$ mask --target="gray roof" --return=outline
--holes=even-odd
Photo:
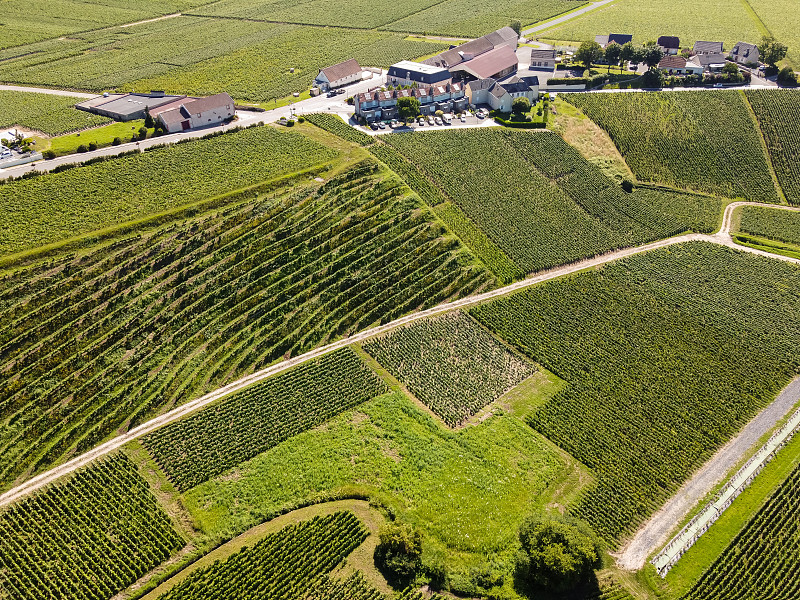
[[[757,61],[760,54],[757,46],[756,45],[743,42],[738,42],[731,51],[731,53],[741,59],[750,58]]]
[[[361,73],[362,69],[356,59],[349,59],[349,60],[321,69],[320,72],[325,75],[329,82],[334,82],[339,80],[356,74]]]
[[[164,95],[152,96],[149,94],[140,94],[133,93],[111,98],[108,102],[93,104],[93,107],[105,111],[121,115],[129,115],[147,109],[152,109],[173,102],[186,96],[168,96]]]
[[[696,41],[693,48],[693,53],[722,53],[724,47],[723,42],[701,41]]]
[[[551,60],[555,59],[556,55],[556,49],[532,49],[531,54],[531,60]]]
[[[183,106],[192,113],[196,114],[215,109],[228,105],[233,105],[234,103],[232,98],[226,93],[221,93],[203,98],[199,98],[190,102],[186,102]]]
[[[496,31],[447,50],[438,55],[422,61],[426,64],[448,69],[502,46],[509,46],[516,50],[518,39],[516,32],[508,26]]]
[[[608,35],[597,35],[594,40],[603,47],[607,46],[610,42],[615,42],[620,45],[623,45],[628,42],[632,42],[633,36],[630,34],[618,34],[612,33]]]
[[[699,54],[694,57],[695,61],[697,62],[704,68],[708,67],[711,64],[724,64],[726,61],[726,56],[721,53],[708,53],[704,54]]]

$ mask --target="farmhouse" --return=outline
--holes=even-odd
[[[556,49],[531,49],[530,68],[550,69],[554,69],[556,65]]]
[[[452,48],[424,61],[425,64],[448,70],[455,81],[466,81],[490,77],[499,78],[506,77],[516,72],[518,67],[518,61],[516,54],[519,38],[515,31],[509,27],[505,27],[494,32]]]
[[[104,95],[76,104],[77,109],[108,117],[118,121],[127,121],[145,118],[146,112],[179,101],[186,100],[187,96],[166,95],[163,91],[152,91],[148,93],[137,93]]]
[[[446,69],[422,63],[418,63],[404,60],[389,67],[387,75],[387,83],[391,85],[400,86],[420,86],[443,85],[449,83],[452,78],[450,72]]]
[[[680,47],[680,42],[678,36],[660,36],[657,41],[657,45],[661,48],[664,53],[668,55],[677,55],[679,51]]]
[[[733,48],[730,53],[730,58],[737,63],[745,65],[757,65],[760,61],[760,53],[758,47],[755,45],[743,42],[738,42]]]
[[[369,121],[394,119],[398,116],[397,103],[401,98],[414,97],[420,102],[420,113],[424,115],[434,114],[438,110],[447,113],[463,111],[467,106],[467,99],[462,85],[458,83],[448,83],[443,85],[371,92],[359,94],[354,97],[355,114]]]
[[[719,54],[723,53],[723,42],[696,41],[693,48],[692,54],[700,55],[705,54]]]
[[[492,109],[504,112],[511,112],[514,99],[520,97],[527,97],[532,103],[538,101],[539,87],[538,77],[514,77],[508,81],[501,83],[491,78],[468,82],[466,89],[466,94],[471,106],[475,106],[483,104],[489,105]]]
[[[314,84],[323,91],[327,91],[344,86],[348,84],[362,80],[362,69],[359,64],[354,58],[346,61],[320,70],[315,80]]]
[[[204,98],[189,98],[177,101],[150,111],[151,115],[163,124],[168,133],[173,133],[206,126],[217,125],[233,117],[235,112],[233,99],[226,93],[222,93]]]
[[[628,34],[612,34],[606,35],[597,35],[595,38],[595,42],[597,42],[601,47],[605,49],[610,43],[614,42],[620,45],[624,45],[625,43],[632,42],[633,36]]]

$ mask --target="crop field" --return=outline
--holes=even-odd
[[[355,129],[346,123],[337,115],[321,113],[316,113],[303,116],[309,122],[346,140],[364,146],[369,146],[375,142],[375,138]]]
[[[224,560],[198,570],[160,596],[158,600],[204,600],[210,598],[275,598],[304,600],[311,585],[335,568],[357,547],[367,538],[367,530],[353,513],[343,511],[288,526]]]
[[[770,35],[788,45],[788,51],[786,61],[796,70],[800,69],[800,14],[797,10],[797,4],[792,0],[748,0],[748,5],[755,11],[763,25]],[[756,43],[757,39],[751,42]]]
[[[774,169],[785,196],[790,204],[800,205],[800,118],[800,91],[792,90],[747,90],[746,96],[751,105],[761,127]]]
[[[607,131],[638,179],[728,197],[763,202],[778,202],[778,198],[753,120],[744,97],[737,91],[719,91],[712,93],[696,91],[613,94],[571,94],[564,97]]]
[[[271,127],[255,127],[206,139],[148,151],[66,171],[0,185],[0,256],[43,245],[239,189],[332,160],[339,153],[302,135],[280,131]],[[231,169],[232,162],[247,164],[248,169]]]
[[[76,110],[73,105],[83,99],[46,94],[6,91],[0,90],[0,128],[6,128],[15,125],[42,132],[48,135],[56,136],[108,123],[111,119]]]
[[[376,590],[364,577],[364,576],[359,570],[343,580],[338,580],[330,576],[322,578],[313,588],[309,595],[316,600],[387,600],[387,597]]]
[[[169,477],[181,490],[187,490],[265,451],[290,437],[319,425],[336,415],[388,391],[387,386],[365,366],[351,349],[345,348],[251,387],[190,417],[166,426],[144,438],[143,443]]]
[[[713,600],[719,598],[795,598],[800,596],[800,561],[796,560],[800,541],[800,466],[789,477],[750,521],[688,594],[684,595],[683,600]]]
[[[688,201],[680,194],[650,190],[638,190],[629,194],[555,134],[544,132],[533,133],[490,129],[472,129],[459,131],[387,136],[385,141],[405,155],[437,185],[488,237],[509,258],[525,272],[539,271],[618,248],[654,240],[692,229],[710,231],[716,228],[720,205],[715,199],[706,199],[708,210],[697,212],[697,197]],[[698,223],[698,214],[702,220],[712,216],[709,222]]]
[[[399,328],[365,344],[364,348],[405,385],[412,393],[450,426],[455,427],[463,422],[535,372],[536,367],[513,353],[464,313],[457,311]]]
[[[530,418],[533,427],[593,470],[599,478],[596,486],[584,494],[574,510],[610,542],[617,541],[651,515],[684,480],[788,382],[800,364],[795,342],[800,334],[800,268],[707,244],[688,244],[652,252],[595,271],[548,283],[472,309],[472,315],[569,384]]]
[[[786,210],[777,210],[766,208],[747,206],[741,208],[741,219],[739,227],[739,231],[756,236],[800,245],[800,213]]]
[[[22,474],[48,466],[72,449],[87,450],[120,426],[139,422],[153,411],[183,402],[289,355],[301,353],[329,340],[492,285],[492,277],[411,197],[393,180],[385,182],[375,175],[374,163],[354,168],[319,188],[301,188],[283,195],[249,201],[128,238],[76,257],[70,256],[12,274],[2,281],[3,322],[0,331],[0,479],[5,486]]]
[[[357,58],[363,66],[385,67],[400,60],[434,53],[447,48],[447,44],[407,39],[400,33],[294,26],[241,20],[182,16],[128,28],[94,31],[64,39],[54,39],[0,52],[0,81],[100,91],[113,88],[142,90],[161,89],[171,92],[205,95],[226,91],[238,100],[265,102],[307,89],[321,68],[349,58]],[[180,50],[176,52],[174,41],[181,38]]]
[[[0,589],[4,598],[39,600],[43,598],[61,599],[84,598],[110,598],[179,550],[184,544],[131,461],[123,455],[115,455],[78,472],[66,480],[0,511]]]

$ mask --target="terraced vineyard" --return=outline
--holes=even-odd
[[[516,356],[464,313],[457,311],[399,328],[364,345],[364,349],[371,354],[450,427],[460,424],[535,372],[535,366]]]
[[[687,244],[634,257],[598,270],[559,280],[472,309],[472,315],[569,384],[531,418],[532,426],[595,471],[598,484],[584,495],[573,510],[610,541],[618,540],[655,511],[684,480],[793,377],[800,363],[795,344],[800,332],[800,268],[707,244]]]
[[[47,467],[71,450],[85,451],[121,426],[137,423],[155,411],[180,403],[287,356],[301,353],[330,339],[493,285],[492,277],[451,237],[398,184],[375,177],[375,164],[364,164],[316,189],[301,188],[287,194],[241,203],[198,218],[136,235],[81,255],[55,259],[42,267],[16,271],[0,282],[0,295],[5,317],[0,327],[0,479],[5,488],[18,476]]]
[[[709,93],[701,91],[613,94],[570,94],[564,97],[607,131],[638,179],[728,197],[763,202],[777,202],[778,198],[755,125],[744,97],[734,90]]]
[[[271,127],[254,127],[202,140],[188,142],[165,148],[158,148],[92,165],[0,185],[0,255],[20,251],[164,211],[221,194],[262,183],[267,180],[325,163],[336,157],[338,153],[299,134],[282,132]],[[240,161],[248,165],[248,169],[231,169],[231,163]]]
[[[257,598],[305,599],[310,586],[337,566],[367,538],[367,530],[353,513],[343,511],[288,526],[251,546],[244,548],[223,561],[196,570],[182,581],[159,596],[159,600],[189,600]]]
[[[62,599],[84,598],[89,599],[109,598],[167,559],[185,544],[130,460],[119,453],[76,473],[67,480],[23,500],[0,512],[0,589],[4,598],[39,600],[43,598]]]
[[[144,444],[173,482],[182,490],[187,490],[265,451],[290,437],[319,425],[335,415],[388,391],[388,387],[364,365],[351,349],[345,348],[253,386],[198,413],[162,428],[144,438]]]
[[[83,99],[48,94],[6,91],[0,91],[0,128],[6,128],[16,125],[55,136],[108,123],[111,119],[76,110],[73,106]]]
[[[369,146],[375,142],[375,138],[355,129],[346,123],[337,115],[322,113],[316,113],[305,115],[305,119],[313,124],[334,134],[348,141],[364,146]]]
[[[797,117],[800,112],[800,90],[747,90],[745,94],[755,113],[763,134],[777,178],[787,199],[790,204],[800,205],[800,123]]]
[[[539,271],[618,248],[662,238],[688,230],[713,231],[716,227],[721,205],[714,199],[650,190],[639,190],[628,194],[555,134],[547,132],[536,133],[489,129],[464,130],[387,136],[385,141],[406,156],[457,204],[501,251],[525,272]],[[502,269],[498,275],[509,276],[509,269]],[[490,267],[498,261],[488,259]]]
[[[684,596],[683,600],[714,600],[720,598],[776,598],[787,599],[800,597],[800,563],[797,559],[797,550],[800,545],[800,466],[789,477],[735,538],[689,593]]]

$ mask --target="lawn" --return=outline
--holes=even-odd
[[[7,91],[0,91],[0,128],[6,128],[16,125],[54,136],[98,126],[110,122],[110,119],[74,109],[74,105],[84,99],[77,97],[68,97],[42,93]]]
[[[131,142],[133,137],[137,135],[138,131],[144,124],[144,120],[136,120],[127,122],[115,122],[83,132],[64,135],[41,141],[41,146],[37,149],[42,150],[49,149],[59,156],[75,153],[80,145],[88,146],[92,142],[99,148],[110,146],[115,138],[120,138],[123,143]]]

